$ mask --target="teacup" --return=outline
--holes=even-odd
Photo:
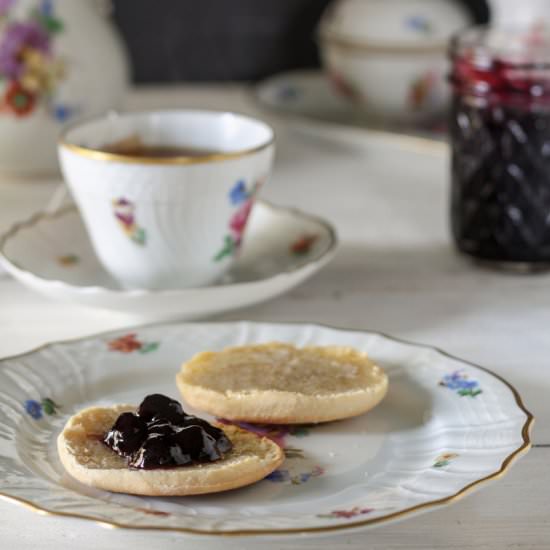
[[[259,189],[269,178],[274,151],[274,132],[265,122],[234,113],[192,110],[176,110],[119,114],[113,113],[69,127],[60,140],[59,155],[63,174],[82,216],[98,258],[115,279],[125,288],[165,289],[207,285],[217,280],[232,264],[241,244],[248,217]],[[159,153],[158,148],[170,149],[171,154]],[[129,143],[134,143],[134,150],[124,146]],[[136,142],[142,149],[136,153]]]

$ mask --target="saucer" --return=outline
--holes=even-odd
[[[372,116],[354,107],[352,103],[336,94],[325,74],[318,70],[294,70],[270,77],[258,83],[254,89],[254,97],[260,108],[283,117],[289,121],[296,121],[303,125],[309,123],[323,123],[333,126],[362,128],[366,130],[382,132],[386,134],[411,136],[421,138],[445,140],[445,121],[437,120],[428,125],[401,125],[380,120],[374,120]]]
[[[125,290],[104,270],[96,256],[76,207],[68,206],[53,214],[39,213],[27,221],[14,225],[0,240],[0,263],[13,276],[28,287],[54,299],[94,307],[138,315],[148,319],[197,318],[251,305],[270,299],[291,289],[321,269],[333,257],[337,244],[336,233],[332,226],[325,221],[294,209],[278,207],[259,200],[251,215],[240,256],[231,270],[218,284],[212,286],[171,290]]]

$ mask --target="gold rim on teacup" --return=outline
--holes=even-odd
[[[200,111],[223,115],[233,115],[245,118],[263,124],[270,130],[271,136],[269,140],[257,146],[236,151],[204,154],[205,155],[164,157],[130,155],[110,152],[68,142],[66,138],[70,132],[88,123],[104,119],[107,115],[94,116],[80,119],[64,129],[59,138],[58,145],[78,155],[95,160],[136,164],[178,165],[199,164],[231,160],[257,153],[272,146],[275,142],[275,132],[272,126],[262,120],[240,113],[231,111],[181,109],[171,110],[138,111],[119,112],[120,116],[129,115],[142,115],[173,112],[196,112]]]

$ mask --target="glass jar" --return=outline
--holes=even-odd
[[[452,188],[451,213],[453,236],[460,251],[477,259],[492,262],[500,266],[533,269],[550,267],[550,35],[539,28],[526,31],[483,28],[472,28],[453,39],[451,49],[452,69],[450,78],[453,91],[451,127],[452,161]]]

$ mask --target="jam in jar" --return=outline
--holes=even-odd
[[[550,266],[550,34],[537,28],[527,31],[472,28],[457,36],[451,46],[452,69],[450,78],[453,89],[453,99],[451,120],[452,174],[451,218],[454,239],[460,251],[477,259],[495,263],[500,266],[527,269],[546,268]]]

